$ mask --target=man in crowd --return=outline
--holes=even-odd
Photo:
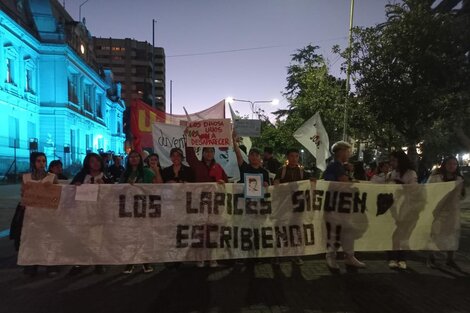
[[[276,159],[273,156],[273,148],[271,147],[265,147],[264,150],[263,164],[264,168],[268,170],[271,173],[275,174],[282,164]]]

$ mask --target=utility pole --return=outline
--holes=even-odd
[[[347,134],[346,136],[347,130],[347,120],[349,100],[350,86],[351,67],[351,63],[352,51],[351,52],[352,42],[353,21],[354,13],[354,0],[351,0],[350,5],[350,13],[349,36],[349,42],[348,46],[349,50],[348,55],[348,64],[347,68],[346,87],[346,93],[344,109],[344,113],[343,136],[343,140],[346,140]]]
[[[155,108],[156,108],[155,99],[155,26],[156,20],[154,19],[152,19],[152,67],[151,65],[152,73],[152,107]]]

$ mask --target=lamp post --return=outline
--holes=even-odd
[[[82,6],[86,4],[89,0],[86,0],[80,4],[79,9],[79,22],[83,22],[81,20],[81,10]]]
[[[255,105],[258,104],[265,103],[269,103],[273,105],[277,105],[279,104],[279,100],[278,99],[268,100],[261,100],[253,101],[241,99],[237,99],[230,97],[226,98],[226,100],[229,104],[230,104],[234,102],[240,102],[249,103],[251,108],[252,114],[252,118],[255,113],[257,114],[258,118],[258,120],[260,115],[259,110],[257,112],[255,109]]]
[[[349,42],[348,63],[347,68],[346,89],[346,93],[344,111],[343,137],[344,142],[346,140],[347,124],[348,104],[350,88],[351,65],[351,58],[352,34],[353,22],[354,10],[354,0],[351,0],[350,5],[350,15],[349,36]]]
[[[155,23],[158,22],[154,19],[152,19],[152,56],[151,60],[152,64],[151,68],[152,70],[152,107],[155,108],[156,108],[155,101]]]

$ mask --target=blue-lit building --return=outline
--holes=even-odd
[[[57,0],[1,0],[0,6],[0,176],[5,175],[10,166],[13,171],[15,158],[18,172],[27,170],[30,150],[44,151],[50,160],[61,159],[66,166],[81,162],[88,151],[109,150],[119,153],[124,153],[123,114],[126,106],[120,97],[120,85],[114,82],[112,72],[98,67],[94,59],[91,35],[83,23],[74,21]]]

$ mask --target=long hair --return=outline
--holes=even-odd
[[[144,164],[141,154],[134,150],[131,150],[128,155],[126,163],[126,168],[123,174],[123,176],[126,182],[128,182],[127,181],[133,170],[132,171],[132,167],[130,164],[130,159],[131,155],[135,154],[138,155],[139,159],[139,163],[137,167],[137,171],[138,177],[143,179],[144,175]]]
[[[41,156],[45,158],[47,165],[47,158],[45,154],[46,153],[40,152],[32,152],[30,155],[30,171],[31,173],[36,172],[35,163],[37,159],[37,158]]]
[[[453,156],[448,156],[443,159],[437,172],[443,177],[443,181],[452,181],[456,180],[458,176],[462,177],[463,178],[457,158]],[[455,160],[457,163],[456,173],[448,173],[446,169],[446,165],[450,160]]]
[[[84,172],[86,174],[90,174],[90,160],[91,158],[95,158],[100,164],[100,171],[103,172],[105,167],[103,158],[98,154],[96,153],[88,153],[84,159],[83,163],[82,172]]]
[[[415,169],[410,159],[403,150],[396,150],[398,151],[394,151],[389,155],[392,157],[396,158],[398,163],[397,170],[400,174],[400,176],[402,176],[409,170],[415,170]]]
[[[154,153],[150,153],[152,154],[149,154],[145,161],[146,164],[149,168],[150,166],[150,158],[153,157],[157,157],[158,162],[157,163],[157,167],[161,169],[160,161],[159,158],[158,154]]]

